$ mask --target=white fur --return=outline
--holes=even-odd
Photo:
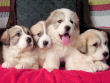
[[[38,63],[37,62],[38,56],[35,56],[35,52],[36,53],[33,49],[33,39],[30,46],[28,48],[28,45],[26,41],[27,37],[30,37],[32,40],[32,37],[31,36],[26,34],[23,30],[21,26],[15,25],[17,26],[15,26],[11,28],[21,29],[22,31],[22,35],[21,35],[19,40],[17,44],[15,45],[11,45],[11,44],[7,46],[8,45],[3,45],[3,57],[4,61],[2,65],[3,68],[7,68],[14,67],[17,69],[21,69],[28,68],[30,69],[33,68],[33,65],[37,65],[35,69],[38,69]]]
[[[77,20],[73,18],[73,14],[74,15],[72,11],[71,10],[62,8],[63,9],[58,9],[54,11],[59,12],[61,11],[65,16],[62,23],[59,23],[61,24],[57,27],[53,24],[51,24],[49,25],[47,30],[50,37],[51,37],[52,41],[52,45],[50,49],[48,51],[46,59],[44,63],[43,68],[45,68],[49,71],[52,71],[54,68],[59,69],[60,63],[60,61],[67,61],[66,58],[72,53],[73,49],[74,47],[75,49],[75,42],[76,42],[79,30],[79,28],[78,31],[75,31],[74,28],[78,28],[79,27],[76,27],[74,23],[72,23],[74,24],[70,23],[70,18],[73,20]],[[65,26],[68,26],[66,25],[70,26],[71,30],[70,28],[69,34],[71,37],[70,42],[68,46],[64,46],[62,43],[61,38],[60,40],[59,34],[62,35],[65,33]],[[48,22],[48,19],[47,20]]]
[[[74,48],[75,53],[74,51],[73,54],[67,58],[68,60],[67,64],[66,65],[66,69],[69,70],[82,70],[87,72],[91,72],[102,71],[107,70],[109,67],[106,62],[106,59],[108,59],[109,55],[106,57],[103,56],[104,51],[105,52],[108,52],[109,54],[108,46],[104,44],[107,39],[102,32],[96,30],[90,29],[83,33],[83,35],[80,35],[83,36],[85,38],[87,36],[89,37],[87,38],[90,38],[88,34],[87,35],[86,33],[92,34],[96,36],[98,35],[97,39],[96,38],[94,42],[94,40],[95,39],[91,39],[91,41],[93,41],[94,43],[98,40],[100,40],[100,44],[97,48],[96,51],[90,52],[90,51],[94,50],[94,49],[87,46],[88,47],[87,51],[88,49],[88,53],[86,54],[81,53],[79,50],[75,49]],[[90,41],[86,39],[85,39],[85,40]],[[86,41],[85,44],[86,42],[88,46],[88,44]],[[86,35],[84,35],[84,34],[86,34]],[[80,39],[79,41],[81,41]]]
[[[31,41],[31,45],[33,45],[33,40],[31,36],[24,33],[23,29],[22,31],[22,35],[17,45],[17,47],[22,49],[25,48],[26,48],[27,44],[26,40],[28,37],[31,38],[32,42]]]
[[[43,34],[38,41],[38,43],[37,43],[40,49],[41,48],[45,48],[43,44],[44,41],[48,41],[48,45],[45,47],[48,48],[51,46],[51,40],[49,36],[46,31],[46,26],[45,22],[42,22],[41,20],[41,22],[43,26]]]
[[[101,45],[100,49],[92,56],[97,60],[103,60],[104,58],[103,54],[105,51],[109,53],[109,51],[108,46],[104,44],[106,40],[106,39],[103,35],[103,34],[97,31],[94,32],[97,34],[98,34],[101,40]],[[108,59],[108,58],[109,57],[105,58]]]
[[[39,37],[36,35],[34,37],[35,42],[37,43],[38,47],[36,45],[36,49],[34,50],[38,50],[36,52],[37,55],[39,55],[39,63],[41,67],[43,66],[45,59],[47,56],[48,50],[51,46],[51,39],[47,32],[47,28],[46,27],[45,21],[39,21],[38,23],[31,27],[31,31],[33,35],[35,31],[36,34],[38,32],[39,33],[37,30],[39,29],[43,30],[40,32],[42,32],[42,36],[40,37]],[[47,46],[44,46],[43,43],[44,41],[48,41],[48,42]],[[40,23],[42,26],[39,27]],[[36,28],[38,29],[35,29]],[[42,29],[42,28],[43,28],[44,29]],[[33,33],[33,31],[34,31],[34,32]]]

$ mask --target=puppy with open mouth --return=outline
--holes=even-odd
[[[77,43],[78,43],[77,46],[78,49],[74,55],[75,56],[71,56],[67,65],[68,67],[65,69],[70,70],[81,70],[89,72],[103,71],[108,69],[109,67],[106,62],[107,58],[108,60],[109,54],[108,45],[108,41],[107,34],[105,32],[92,29],[88,30],[83,33],[79,36],[79,39]]]
[[[11,28],[6,30],[3,34],[1,38],[1,40],[3,43],[3,57],[4,61],[2,65],[3,68],[7,68],[14,67],[17,69],[22,69],[26,68],[30,69],[34,67],[32,66],[36,63],[38,56],[35,56],[33,48],[33,40],[28,29],[26,27],[22,26],[14,25],[16,26],[11,27]],[[37,70],[38,68],[38,64],[35,65],[37,65],[36,68]]]
[[[48,54],[46,60],[45,60],[43,68],[45,68],[49,71],[52,71],[54,68],[59,69],[60,63],[62,61],[66,61],[64,62],[68,61],[65,59],[70,55],[73,50],[71,49],[75,48],[76,44],[75,45],[78,36],[79,34],[79,20],[77,14],[69,9],[63,8],[59,9],[57,9],[53,11],[47,19],[46,21],[47,27],[47,32],[51,38],[52,40],[52,45],[50,49],[48,50]]]
[[[37,53],[39,57],[39,61],[40,67],[43,67],[44,62],[46,57],[47,57],[48,50],[51,46],[51,39],[48,34],[47,31],[46,25],[45,21],[40,21],[36,23],[36,24],[31,27],[31,32],[35,41],[36,45],[37,45],[35,51],[36,49],[36,55]]]

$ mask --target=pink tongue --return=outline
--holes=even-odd
[[[62,36],[62,42],[64,46],[65,44],[65,46],[69,44],[69,36]]]

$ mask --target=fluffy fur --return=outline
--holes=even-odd
[[[51,39],[48,34],[47,31],[46,25],[45,21],[40,21],[38,22],[34,25],[31,27],[31,32],[35,41],[36,45],[37,43],[36,50],[39,50],[35,52],[37,53],[36,54],[40,55],[39,56],[39,63],[41,67],[43,66],[45,59],[47,56],[46,56],[49,48],[51,47]]]
[[[68,61],[67,65],[66,69],[69,70],[81,70],[89,72],[93,72],[107,70],[109,67],[106,62],[106,60],[107,60],[109,56],[108,43],[107,34],[105,32],[91,29],[89,30],[88,30],[80,35],[78,42],[77,41],[78,45],[77,43],[78,47],[77,45],[78,51],[76,48],[76,53],[71,56],[70,55],[69,62]]]
[[[65,61],[65,63],[68,61],[67,58],[72,52],[73,50],[71,49],[75,48],[76,44],[75,46],[77,38],[77,37],[79,34],[79,21],[78,17],[76,13],[70,10],[65,8],[61,8],[61,9],[54,10],[47,19],[46,21],[47,27],[47,31],[52,40],[52,45],[50,49],[48,49],[48,53],[46,59],[44,63],[43,68],[45,68],[49,71],[52,71],[54,68],[59,69],[60,63],[60,61]],[[69,39],[69,44],[65,46],[64,44],[63,46],[62,39],[63,36],[67,36]]]
[[[34,66],[37,70],[38,68],[38,64],[36,63],[37,61],[38,56],[35,56],[33,49],[33,40],[28,29],[26,27],[22,26],[14,25],[16,26],[11,27],[11,28],[6,30],[3,34],[1,38],[1,42],[2,41],[4,45],[3,46],[3,57],[4,61],[2,65],[3,68],[7,68],[14,67],[17,69],[21,69],[28,68],[30,69],[34,67],[33,66],[35,63],[36,67]]]

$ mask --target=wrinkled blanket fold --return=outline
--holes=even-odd
[[[71,70],[73,71],[59,70],[55,69],[51,72],[46,71],[48,70],[43,69],[35,70],[29,69],[25,69],[17,70],[13,68],[7,69],[1,68],[0,66],[0,83],[110,83],[110,70],[100,72],[94,73],[90,73],[82,71],[77,71]]]

